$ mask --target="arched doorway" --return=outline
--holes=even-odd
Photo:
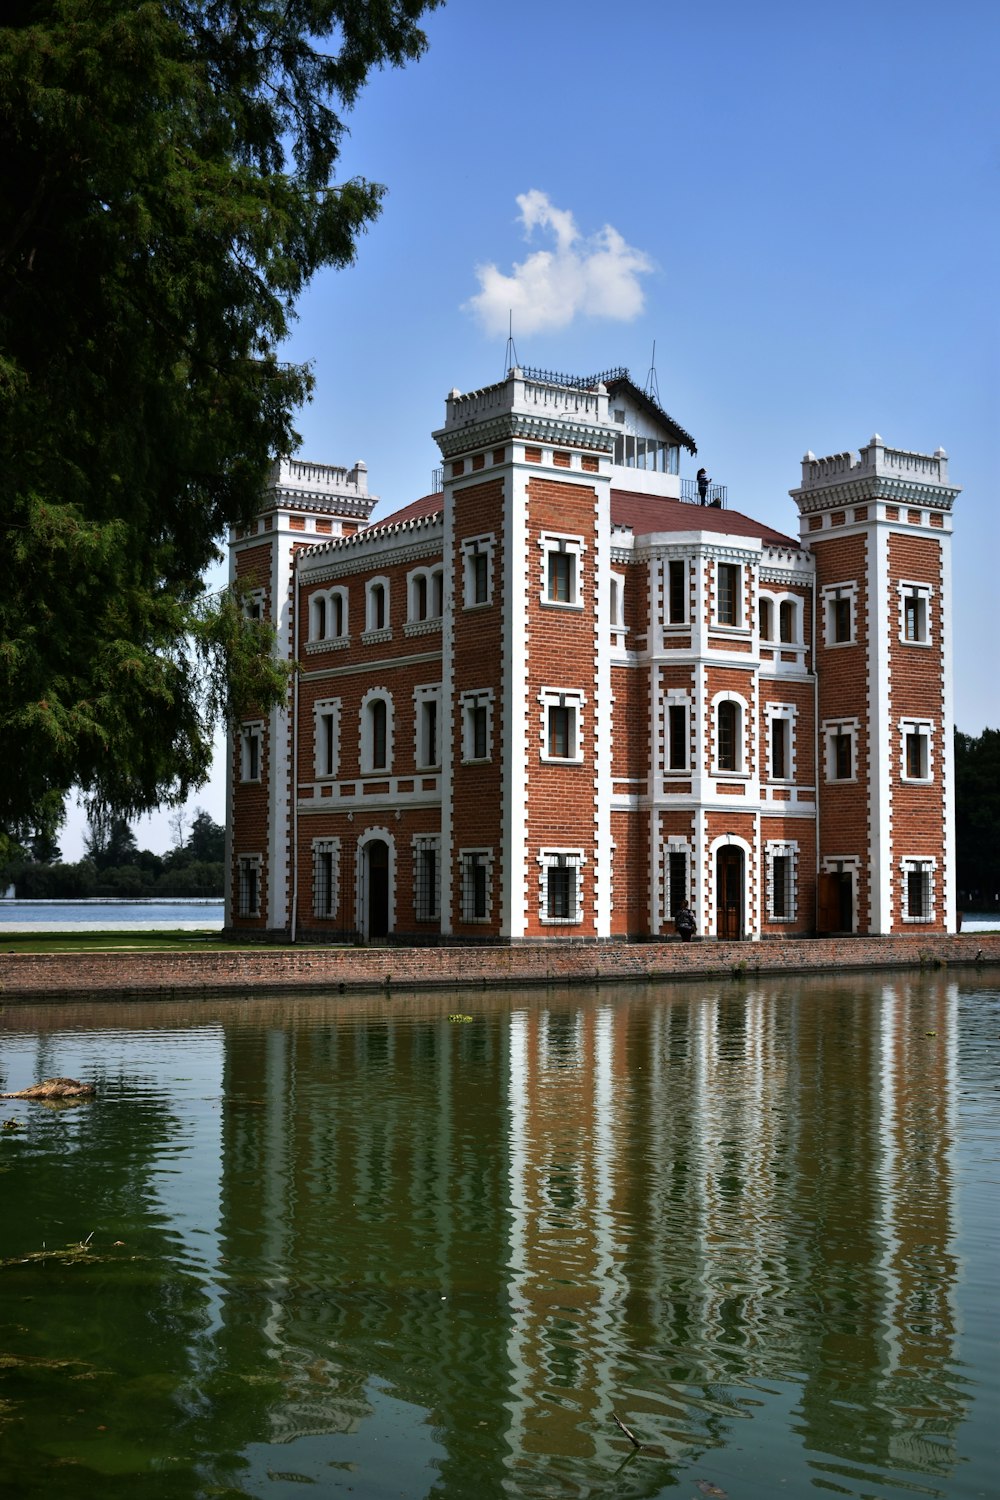
[[[716,932],[719,939],[742,939],[744,935],[743,915],[744,910],[745,862],[744,851],[739,846],[727,844],[719,847],[716,856]]]
[[[385,841],[375,838],[366,844],[364,850],[364,885],[366,916],[364,936],[369,939],[385,937],[389,930],[389,848]]]

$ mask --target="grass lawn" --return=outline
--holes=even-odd
[[[53,954],[76,952],[128,952],[132,951],[207,952],[257,951],[321,946],[314,944],[260,944],[238,940],[226,941],[215,931],[153,931],[131,930],[100,932],[29,932],[0,934],[0,953]]]

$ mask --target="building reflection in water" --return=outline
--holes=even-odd
[[[627,1452],[610,1416],[614,1410],[664,1453],[635,1470],[633,1493],[655,1493],[675,1467],[732,1439],[733,1428],[780,1399],[791,1405],[790,1437],[819,1473],[858,1477],[890,1469],[931,1476],[950,1473],[963,1402],[956,1364],[954,1164],[957,995],[952,983],[903,977],[876,988],[849,981],[553,994],[517,1005],[489,999],[471,1024],[452,1024],[426,1001],[394,1002],[268,1029],[234,1028],[227,1038],[222,1222],[227,1281],[217,1355],[237,1368],[260,1367],[259,1401],[241,1405],[242,1445],[362,1432],[387,1397],[428,1413],[426,1458],[458,1492],[471,1475],[513,1489],[545,1471],[567,1479],[613,1470]]]

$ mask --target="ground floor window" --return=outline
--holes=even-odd
[[[692,892],[690,888],[690,850],[686,844],[668,844],[664,852],[664,921],[671,924],[676,914],[681,908],[692,904]]]
[[[905,858],[901,861],[902,887],[902,911],[903,921],[909,923],[928,923],[934,921],[935,915],[934,882],[933,877],[937,862],[933,859]]]
[[[313,909],[315,918],[331,919],[336,915],[339,904],[339,873],[340,839],[313,840]]]
[[[486,922],[490,917],[492,852],[485,850],[464,850],[460,852],[461,870],[461,917],[464,922]]]
[[[765,848],[765,865],[767,916],[770,921],[793,921],[797,914],[797,871],[798,845],[793,842],[769,842]]]
[[[244,855],[239,858],[237,870],[238,883],[237,898],[237,909],[239,917],[256,917],[260,916],[261,855]]]
[[[542,850],[539,856],[540,878],[540,919],[543,924],[579,924],[582,920],[582,903],[580,886],[583,852],[577,849],[564,850]]]
[[[440,840],[436,837],[420,837],[413,841],[413,873],[414,913],[416,921],[434,921],[439,919],[440,911]]]

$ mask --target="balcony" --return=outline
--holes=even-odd
[[[727,508],[727,486],[714,483],[709,484],[703,503],[699,493],[697,481],[692,479],[681,479],[680,499],[687,503],[698,505],[704,504],[716,508]]]

